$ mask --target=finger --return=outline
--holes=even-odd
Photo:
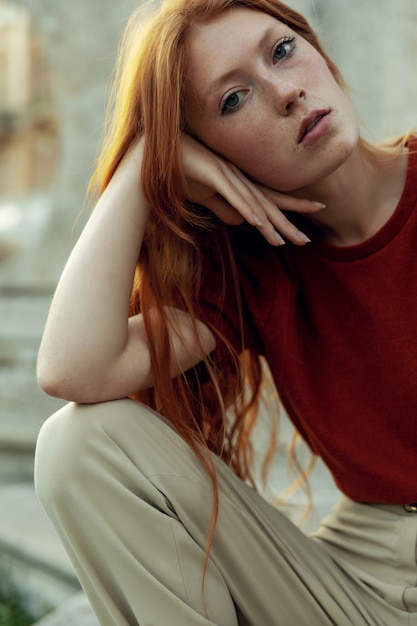
[[[216,181],[215,188],[217,193],[212,196],[205,204],[210,204],[210,208],[217,214],[216,207],[218,206],[221,210],[228,206],[235,211],[245,220],[253,226],[258,226],[262,218],[267,219],[263,212],[258,211],[258,215],[255,213],[256,201],[252,188],[239,172],[235,172],[229,164],[219,161],[215,164],[214,171],[207,173],[208,178]],[[224,200],[225,204],[222,203],[219,196]]]
[[[235,209],[222,197],[218,193],[205,202],[205,206],[217,216],[220,220],[229,225],[239,225],[245,221],[244,217]]]
[[[281,232],[292,241],[300,245],[307,242],[308,238],[295,228],[270,200],[261,193],[252,182],[247,179],[239,170],[230,164],[223,164],[221,161],[218,165],[220,171],[217,174],[217,183],[216,188],[224,199],[225,205],[219,199],[217,205],[210,198],[211,208],[221,219],[219,211],[224,210],[227,205],[238,212],[246,221],[257,228],[271,245],[278,246],[286,243],[282,237]],[[279,233],[269,217],[269,213],[273,215],[273,221],[281,227]]]
[[[237,224],[241,220],[236,216],[235,211],[250,224],[257,227],[270,244],[275,246],[284,244],[283,235],[298,246],[310,240],[294,226],[281,212],[274,201],[261,190],[261,186],[257,185],[251,181],[234,165],[206,151],[205,167],[197,172],[198,159],[192,159],[189,165],[193,172],[203,185],[207,185],[207,189],[211,188],[217,192],[205,199],[202,203],[211,210],[224,222]],[[301,205],[300,199],[295,199],[285,202],[288,197],[283,194],[270,190],[272,198],[276,201],[278,197],[285,207]],[[307,200],[307,206],[311,208]]]
[[[265,195],[261,187],[249,180],[237,169],[232,169],[231,178],[236,177],[237,180],[233,180],[234,187],[238,190],[241,196],[245,198],[246,204],[251,207],[252,214],[250,222],[259,230],[272,245],[281,245],[286,242],[281,238],[284,236],[293,243],[297,245],[304,245],[311,240],[292,223],[288,219],[270,198]],[[227,171],[226,175],[231,176]],[[285,199],[285,195],[281,194]]]
[[[308,213],[317,212],[326,208],[326,205],[320,202],[291,196],[260,185],[257,187],[275,204],[283,210],[304,213]]]
[[[219,194],[209,199],[205,204],[206,207],[214,213],[220,219],[227,224],[236,226],[247,220],[243,217],[241,213],[235,209],[223,198]],[[286,244],[284,240],[275,229],[274,226],[265,219],[264,223],[254,224],[262,233],[271,245],[277,246]]]
[[[284,237],[297,245],[303,245],[311,241],[306,234],[301,231],[282,213],[281,208],[276,206],[261,190],[257,185],[253,185],[251,191],[257,206],[257,216],[262,212],[262,216],[259,220],[258,228],[267,239],[268,241],[279,240],[278,234]]]

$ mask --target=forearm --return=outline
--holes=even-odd
[[[134,272],[140,250],[149,210],[141,189],[141,146],[136,146],[123,160],[99,201],[89,221],[69,258],[54,296],[40,348],[38,363],[38,374],[40,383],[51,395],[64,395],[54,392],[54,385],[64,386],[76,386],[79,381],[84,385],[96,386],[105,381],[109,370],[124,352],[128,339],[128,310]]]

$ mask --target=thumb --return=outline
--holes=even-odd
[[[208,199],[204,204],[207,208],[213,212],[220,220],[227,224],[232,225],[239,225],[245,221],[241,214],[235,209],[219,194],[215,194]]]

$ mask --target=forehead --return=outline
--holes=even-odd
[[[231,8],[209,19],[194,23],[187,34],[187,78],[194,92],[198,94],[203,92],[205,86],[212,84],[219,76],[238,70],[244,60],[244,55],[254,52],[260,47],[260,43],[273,31],[289,31],[288,27],[273,17],[263,12],[245,8]]]

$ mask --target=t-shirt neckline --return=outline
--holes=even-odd
[[[345,261],[358,260],[371,255],[385,247],[399,233],[415,207],[417,203],[417,187],[416,182],[417,160],[417,136],[409,139],[408,147],[409,151],[406,179],[400,199],[394,212],[388,220],[377,232],[364,242],[349,246],[337,246],[312,238],[312,243],[307,245],[321,255],[337,261]]]

